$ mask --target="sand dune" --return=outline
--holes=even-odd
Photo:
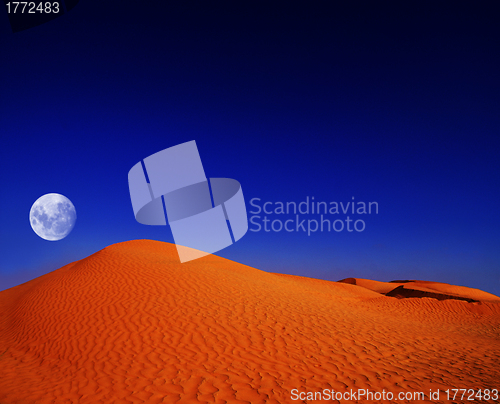
[[[500,303],[500,297],[494,295],[477,289],[443,283],[417,280],[397,280],[389,282],[383,282],[358,278],[346,278],[338,282],[356,285],[384,295],[401,298],[416,297],[425,297],[434,298],[440,300],[453,299],[471,302],[485,302]]]
[[[292,392],[318,392],[328,388],[338,391],[365,389],[373,391],[408,392],[457,388],[500,389],[500,303],[482,301],[471,303],[454,299],[440,300],[429,298],[399,299],[382,295],[385,285],[373,283],[371,289],[357,284],[330,282],[293,276],[268,273],[215,256],[210,256],[180,265],[174,245],[155,241],[138,240],[113,245],[89,257],[19,286],[0,292],[0,404],[79,403],[298,403],[305,400],[292,400]],[[449,295],[465,292],[452,286],[414,284],[418,287]],[[440,400],[419,402],[450,402],[442,395]]]

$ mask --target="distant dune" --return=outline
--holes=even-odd
[[[307,401],[292,399],[292,392],[319,392],[326,388],[341,391],[368,389],[373,392],[425,392],[457,388],[500,389],[500,298],[478,290],[438,283],[419,281],[381,282],[352,278],[337,283],[301,277],[268,273],[213,255],[179,265],[175,245],[149,240],[137,240],[110,246],[89,257],[16,287],[0,292],[0,404],[97,403],[302,403]],[[440,400],[425,400],[420,402],[451,402],[441,393]],[[362,399],[348,402],[375,402]],[[332,399],[315,402],[339,402]]]
[[[457,286],[444,283],[426,281],[412,280],[397,280],[389,282],[385,282],[356,278],[347,278],[339,281],[339,282],[357,285],[384,295],[400,298],[417,297],[427,297],[442,300],[451,299],[468,301],[469,302],[485,302],[500,303],[500,297],[494,295],[480,290],[461,286]]]

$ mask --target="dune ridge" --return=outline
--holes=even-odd
[[[500,297],[494,295],[490,293],[477,289],[461,286],[452,285],[444,283],[418,280],[395,280],[388,282],[384,282],[358,278],[347,278],[339,281],[338,282],[360,286],[384,295],[400,298],[421,297],[427,297],[442,300],[450,299],[463,300],[469,302],[485,302],[500,303]]]
[[[0,403],[277,403],[304,402],[291,400],[291,389],[316,392],[325,389],[344,390],[365,388],[375,391],[421,391],[456,388],[498,388],[500,377],[500,304],[493,302],[468,302],[456,300],[416,299],[396,299],[359,285],[268,273],[212,255],[180,265],[174,245],[150,240],[135,240],[110,246],[88,257],[19,286],[0,292]]]

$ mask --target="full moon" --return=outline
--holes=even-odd
[[[51,193],[42,196],[35,201],[31,208],[29,217],[31,226],[34,232],[40,237],[46,240],[55,241],[63,239],[70,233],[74,226],[76,219],[76,211],[74,206],[70,200],[61,194]]]

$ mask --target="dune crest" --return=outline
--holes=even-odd
[[[433,298],[439,300],[453,299],[471,302],[483,302],[500,303],[500,297],[478,289],[437,282],[416,280],[396,280],[388,282],[383,282],[358,278],[346,278],[337,282],[357,285],[384,295],[400,298],[411,298],[424,297]]]
[[[397,299],[383,295],[386,285],[372,284],[373,289],[346,282],[342,283],[268,273],[212,255],[179,265],[175,245],[151,240],[135,240],[110,246],[86,258],[19,286],[0,292],[0,403],[253,403],[292,403],[291,390],[313,392],[331,389],[338,391],[363,388],[375,391],[423,391],[454,388],[498,388],[500,353],[500,304],[491,302],[470,303],[458,300],[414,299]],[[434,289],[436,285],[412,285]]]

